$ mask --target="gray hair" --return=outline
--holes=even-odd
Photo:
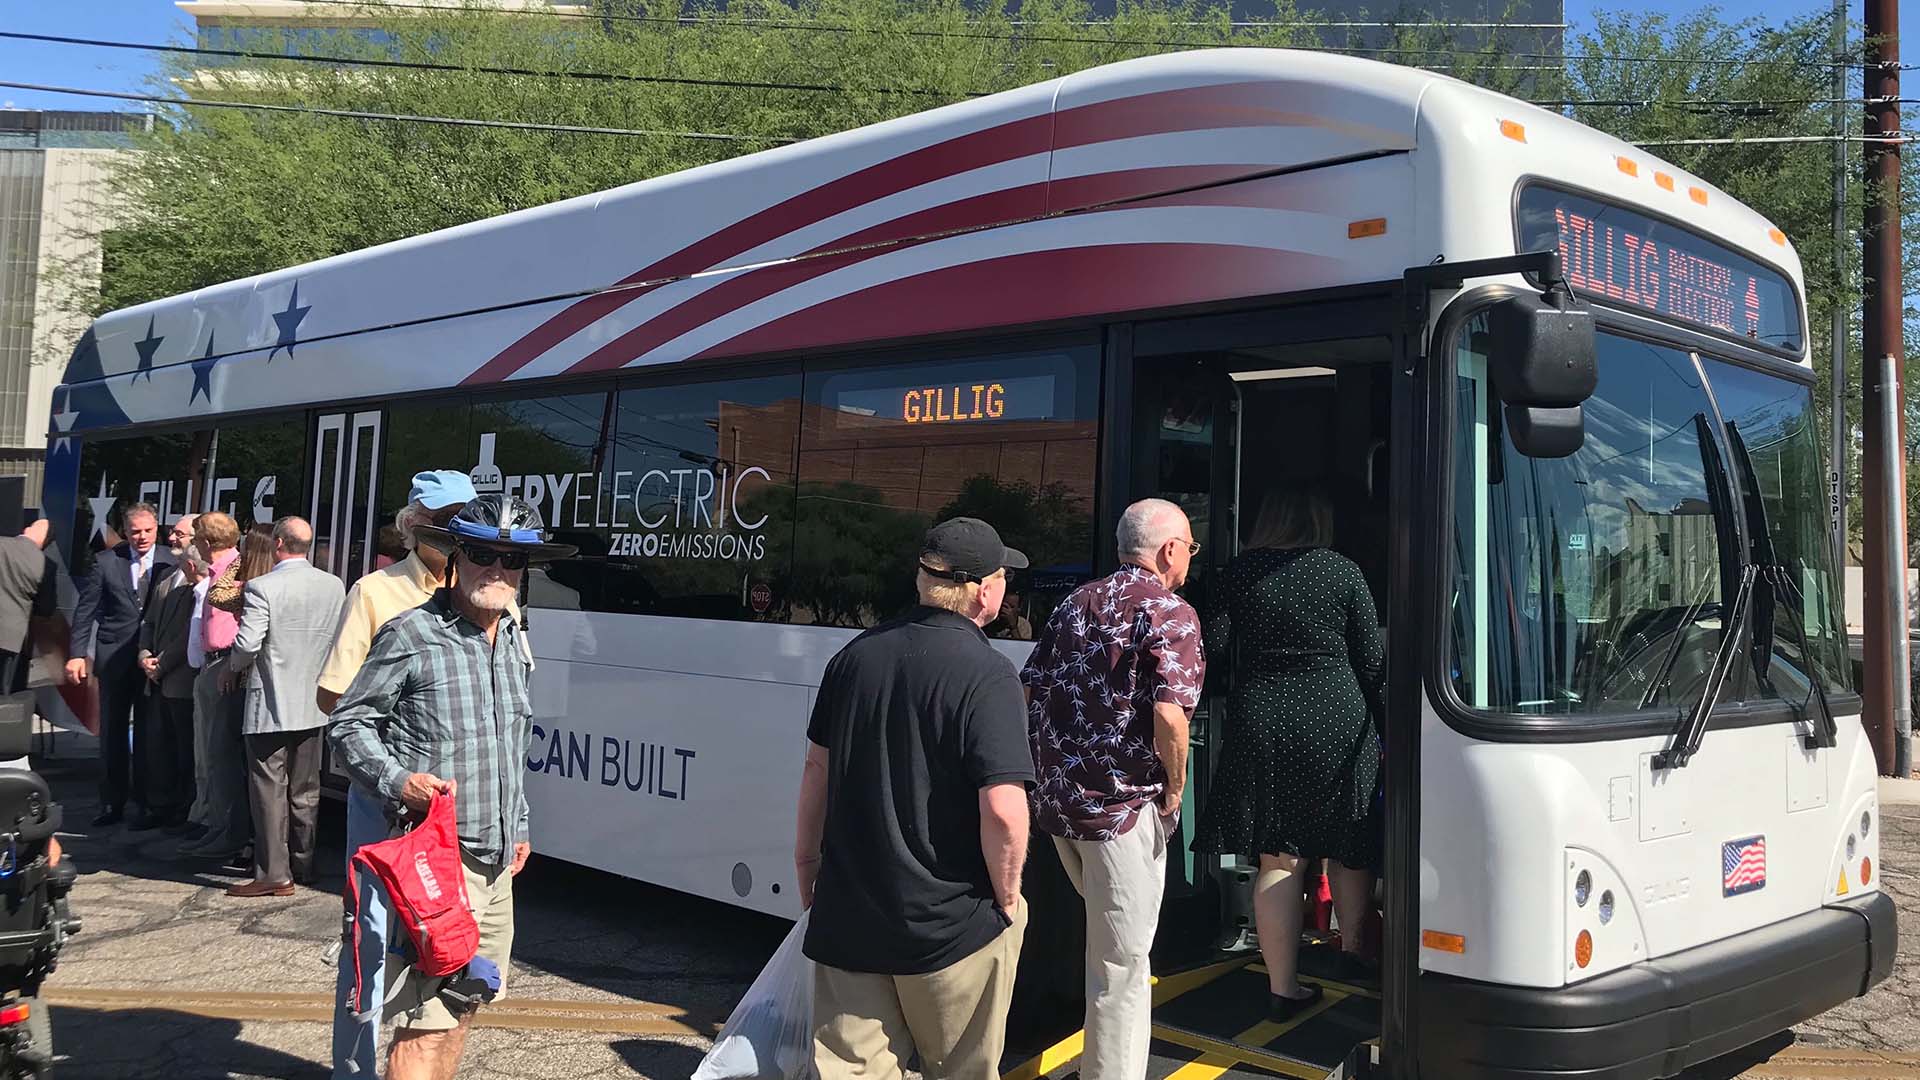
[[[123,523],[130,521],[133,516],[144,515],[151,517],[155,522],[157,527],[161,519],[161,515],[155,506],[146,502],[137,502],[126,508],[122,516]]]
[[[210,568],[210,562],[200,551],[197,547],[190,545],[183,550],[180,560],[184,567],[191,567],[195,575],[205,575]]]
[[[400,535],[403,544],[410,551],[418,547],[414,531],[417,526],[431,523],[432,512],[417,501],[410,501],[396,512],[393,524]]]
[[[1146,498],[1131,504],[1123,513],[1116,531],[1117,554],[1123,559],[1134,557],[1144,558],[1153,556],[1168,542],[1180,538],[1187,525],[1186,515],[1178,505],[1164,499]]]
[[[313,544],[313,530],[305,520],[296,516],[286,516],[278,520],[273,527],[273,538],[288,554],[303,556],[308,554]]]

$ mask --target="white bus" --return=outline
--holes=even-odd
[[[909,602],[915,543],[932,520],[968,512],[988,519],[1034,560],[992,633],[1013,661],[1066,590],[1113,567],[1112,526],[1130,499],[1157,494],[1186,506],[1205,550],[1187,591],[1201,609],[1269,491],[1311,481],[1337,493],[1338,545],[1368,576],[1387,641],[1383,987],[1335,986],[1305,1023],[1262,1024],[1259,969],[1220,948],[1246,923],[1248,871],[1234,858],[1175,858],[1163,920],[1156,1051],[1305,1077],[1383,1067],[1396,1077],[1666,1077],[1863,993],[1891,969],[1896,919],[1880,887],[1875,771],[1843,650],[1798,259],[1781,231],[1704,180],[1565,118],[1430,72],[1305,52],[1224,49],[1142,59],[106,314],[86,334],[56,395],[45,501],[77,566],[131,501],[314,520],[319,562],[349,580],[397,554],[384,531],[417,469],[455,466],[534,503],[581,556],[530,582],[537,721],[525,756],[537,852],[763,912],[796,916],[790,828],[809,706],[825,661],[860,629]],[[1078,982],[1077,910],[1041,854],[1028,874],[1036,903],[1023,1000]],[[1182,852],[1221,754],[1217,700],[1197,715]],[[1071,1062],[1072,1039],[1019,1070],[1031,1077]]]

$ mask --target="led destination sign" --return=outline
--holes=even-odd
[[[985,425],[998,421],[1051,419],[1057,411],[1055,375],[1010,375],[988,369],[977,374],[924,383],[835,387],[827,399],[834,412],[846,417],[865,417],[914,425]]]
[[[1786,277],[1750,258],[1675,225],[1585,196],[1531,184],[1521,192],[1516,208],[1519,251],[1557,249],[1570,287],[1590,298],[1784,350],[1799,351],[1802,341],[1799,301]]]
[[[908,423],[951,423],[1003,418],[1006,411],[1006,387],[1001,382],[983,384],[943,386],[909,389],[903,393],[900,416]]]

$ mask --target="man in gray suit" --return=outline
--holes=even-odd
[[[345,588],[338,578],[313,566],[307,557],[313,541],[311,525],[297,517],[286,517],[274,524],[275,564],[271,571],[246,583],[244,609],[230,657],[230,671],[248,673],[242,727],[246,748],[249,798],[255,825],[254,880],[229,887],[229,897],[291,896],[295,881],[311,881],[319,794],[323,731],[326,719],[315,701],[319,674],[328,653],[344,599]]]

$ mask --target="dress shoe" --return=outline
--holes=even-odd
[[[253,860],[251,848],[244,848],[235,853],[222,864],[223,868],[238,871],[250,871],[253,866]],[[292,888],[289,883],[288,888]]]
[[[107,807],[91,821],[91,827],[102,828],[112,826],[120,823],[124,820],[125,816],[121,808],[117,807]]]
[[[151,831],[161,828],[165,822],[163,817],[143,810],[130,816],[127,823],[130,831],[139,832]]]
[[[1312,983],[1301,983],[1302,995],[1297,997],[1269,993],[1269,1020],[1282,1023],[1291,1020],[1323,999],[1324,991],[1320,985]]]
[[[226,891],[226,896],[239,898],[272,897],[286,897],[295,895],[295,888],[292,882],[276,883],[257,881],[248,881],[231,886]]]

